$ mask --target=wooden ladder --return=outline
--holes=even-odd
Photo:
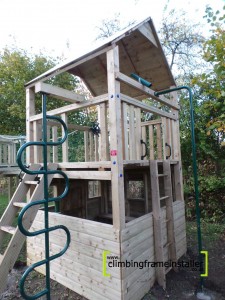
[[[19,230],[18,226],[14,227],[13,223],[20,209],[27,205],[29,203],[34,201],[43,199],[44,195],[44,184],[43,175],[39,175],[38,179],[35,175],[24,174],[22,181],[19,184],[0,221],[0,246],[2,246],[4,238],[7,233],[12,235],[7,247],[3,255],[0,255],[0,293],[2,293],[6,286],[7,282],[7,278],[17,259],[26,238]],[[34,205],[28,209],[24,216],[23,221],[24,228],[28,230],[31,226],[40,206],[38,205]],[[33,171],[41,168],[41,164],[32,164],[29,169]],[[57,170],[57,164],[49,164],[47,169],[53,170]],[[48,184],[50,184],[53,178],[54,174],[52,175],[48,175]],[[28,202],[26,202],[26,197],[28,192],[30,192],[30,198]]]
[[[165,257],[165,253],[168,249],[168,261],[177,262],[176,253],[176,249],[174,228],[173,207],[172,183],[171,180],[171,166],[169,160],[161,162],[156,160],[151,160],[150,163],[151,185],[152,195],[153,220],[154,228],[155,257],[157,262],[162,262],[163,264],[166,262]],[[166,289],[166,274],[173,268],[171,267],[165,268],[165,265],[156,267],[156,278],[159,285]],[[163,178],[164,184],[164,196],[160,196],[159,177]],[[166,218],[167,219],[163,220],[162,214],[161,201],[165,201],[166,213]],[[165,221],[166,225],[166,230],[167,234],[166,243],[163,242],[164,238],[163,233],[163,227]],[[163,173],[159,174],[159,164],[162,164],[163,168]]]

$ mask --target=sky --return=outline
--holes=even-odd
[[[188,18],[196,22],[205,22],[203,18],[206,5],[210,5],[215,10],[222,10],[225,0],[188,0],[184,1],[180,0],[62,0],[0,0],[0,50],[9,45],[15,44],[20,48],[36,53],[42,52],[48,55],[54,56],[75,57],[93,47],[94,41],[98,33],[97,28],[100,24],[102,19],[113,18],[115,14],[120,14],[121,18],[121,22],[125,24],[133,20],[141,20],[150,16],[153,20],[157,29],[159,29],[164,7],[167,3],[169,9],[175,8],[187,11]]]

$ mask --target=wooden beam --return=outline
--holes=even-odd
[[[150,25],[147,23],[145,24],[144,24],[140,27],[138,29],[153,45],[158,48],[158,46],[154,36],[151,29]]]
[[[70,169],[96,169],[103,168],[110,169],[111,167],[111,162],[109,161],[99,161],[97,162],[69,162],[63,163],[65,162],[59,163],[58,164],[59,168],[65,169],[63,168]]]
[[[111,171],[82,171],[78,170],[80,171],[63,171],[68,177],[70,179],[78,179],[95,180],[111,180]],[[55,173],[54,178],[64,178],[60,175]]]
[[[175,120],[177,119],[177,116],[171,113],[168,113],[152,106],[150,106],[147,104],[141,102],[129,96],[122,94],[121,93],[121,97],[122,101],[140,108],[145,111],[153,113],[160,116],[169,118]]]
[[[107,52],[107,76],[108,82],[109,104],[109,117],[110,139],[110,150],[111,158],[112,166],[111,164],[112,176],[112,196],[113,218],[113,227],[120,230],[125,228],[125,211],[124,188],[124,180],[123,161],[122,142],[121,144],[122,134],[121,111],[120,85],[119,81],[115,80],[115,73],[119,71],[119,50],[117,45],[116,47],[112,49]]]
[[[67,90],[62,88],[41,82],[39,82],[35,84],[35,93],[37,93],[42,92],[47,94],[58,99],[59,99],[74,103],[81,102],[85,100],[85,97],[82,95],[80,95],[72,91]]]
[[[79,104],[72,104],[68,105],[55,109],[48,111],[48,113],[47,114],[52,116],[74,111],[85,108],[90,107],[106,102],[108,99],[108,95],[106,94],[95,97],[91,100],[83,102]],[[40,114],[30,117],[30,121],[34,121],[42,119],[42,114]]]
[[[158,97],[154,95],[155,91],[151,89],[144,86],[140,83],[120,72],[117,72],[116,75],[116,79],[125,83],[138,90],[140,90],[146,95],[157,101],[174,109],[179,110],[179,105],[173,101],[171,101],[167,99],[163,96],[162,95]]]

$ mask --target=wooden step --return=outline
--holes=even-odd
[[[12,204],[16,207],[22,208],[26,206],[27,204],[28,203],[20,202],[15,202]]]
[[[35,181],[24,181],[25,184],[30,185],[35,185],[39,184],[39,181],[33,180]]]
[[[9,233],[13,235],[15,233],[16,229],[15,227],[11,226],[0,226],[0,230],[4,231],[5,232]]]
[[[160,201],[166,199],[170,198],[168,197],[170,196],[164,196],[160,198]]]

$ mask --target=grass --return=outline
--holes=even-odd
[[[213,246],[214,243],[218,240],[224,235],[225,231],[225,224],[223,223],[212,223],[202,220],[201,223],[201,227],[202,239],[204,244],[208,245],[208,247]],[[191,221],[193,222],[187,222],[186,224],[186,228],[188,240],[190,244],[190,246],[196,245],[197,243],[197,227],[196,222]]]
[[[4,211],[8,204],[8,196],[6,195],[0,195],[0,217],[1,217]]]

